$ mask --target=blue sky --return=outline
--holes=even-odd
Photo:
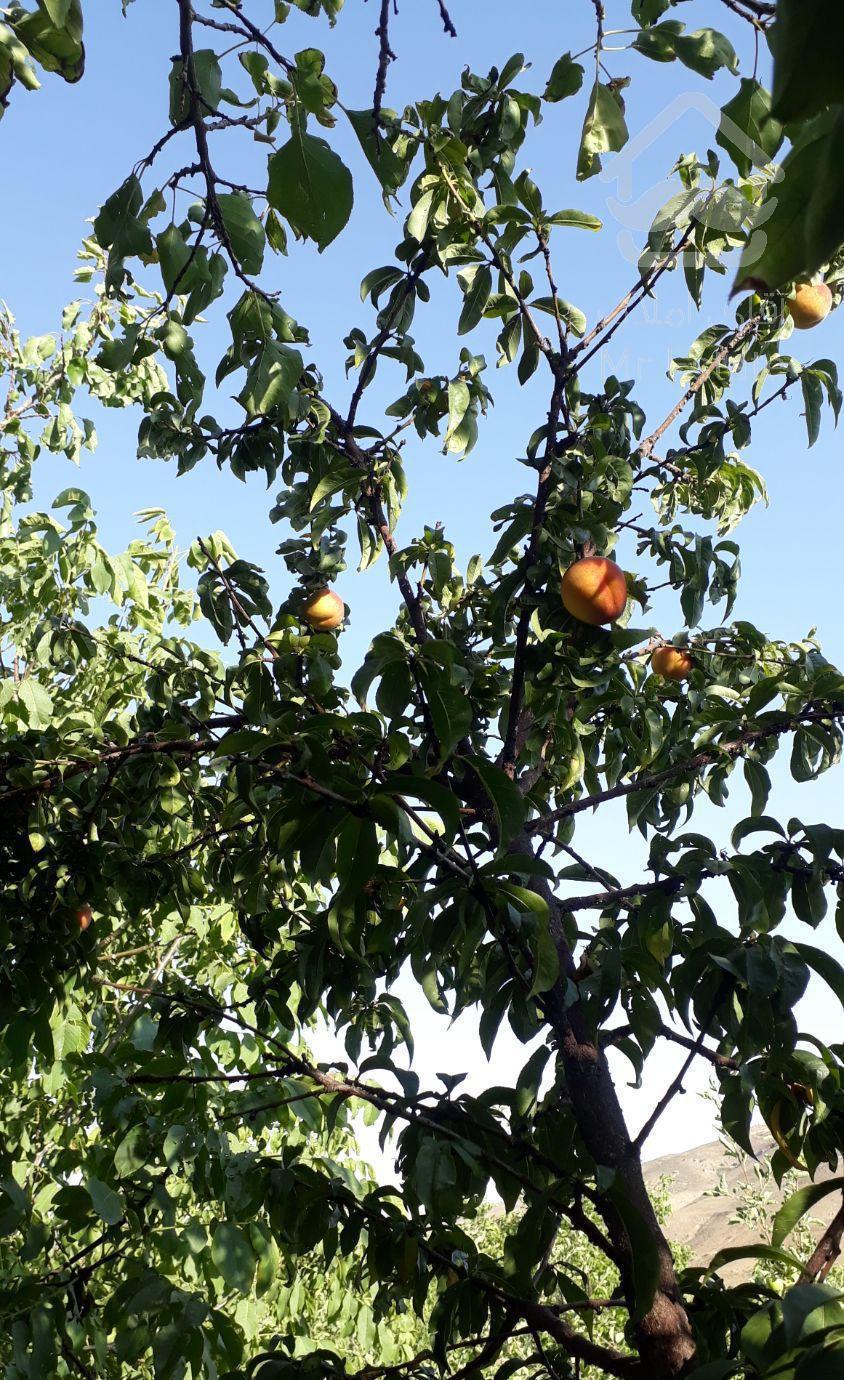
[[[82,84],[72,88],[49,76],[35,95],[16,90],[0,131],[6,214],[0,218],[0,289],[25,333],[56,329],[63,304],[78,294],[71,277],[85,222],[166,127],[168,57],[176,48],[176,6],[169,0],[135,0],[124,19],[119,0],[87,0],[88,66]],[[578,185],[573,170],[586,92],[549,110],[524,154],[551,207],[590,210],[606,222],[601,235],[559,230],[553,251],[560,292],[596,321],[636,280],[631,254],[656,207],[671,194],[665,180],[678,153],[713,145],[704,97],[722,105],[736,87],[729,74],[709,83],[680,66],[655,65],[634,54],[611,51],[605,60],[613,76],[632,75],[627,97],[630,133],[648,133],[638,158],[606,166],[607,177]],[[776,635],[797,639],[817,625],[829,658],[844,663],[841,582],[842,440],[826,414],[820,442],[808,453],[798,405],[769,408],[756,425],[750,462],[763,473],[772,497],[770,510],[759,509],[739,528],[744,574],[737,614]],[[242,556],[264,565],[280,598],[290,579],[274,549],[283,534],[266,519],[274,494],[256,477],[243,485],[207,462],[180,480],[167,464],[136,460],[136,414],[95,412],[101,447],[77,475],[65,459],[44,458],[36,479],[41,504],[76,479],[93,496],[106,546],[118,548],[135,535],[134,511],[147,506],[166,506],[186,548],[193,538],[222,526]],[[466,62],[479,72],[521,50],[532,64],[524,84],[540,92],[556,57],[592,42],[594,17],[588,1],[452,0],[450,8],[461,37],[449,40],[439,24],[435,0],[404,0],[390,33],[398,58],[389,71],[387,104],[398,107],[436,91],[451,92]],[[497,399],[472,456],[460,464],[412,436],[404,453],[412,494],[399,530],[400,544],[426,523],[442,521],[462,560],[492,547],[488,512],[526,487],[527,473],[516,461],[546,405],[540,375],[523,391],[512,370],[495,372],[494,327],[482,324],[468,342],[489,361],[487,380]],[[366,270],[389,261],[401,224],[385,214],[374,179],[342,114],[331,138],[354,172],[356,203],[347,231],[321,256],[293,245],[290,256],[267,262],[266,285],[280,289],[283,306],[308,328],[330,397],[347,398],[342,338],[353,325],[372,331],[371,310],[361,307],[358,285]],[[662,280],[656,300],[622,330],[592,371],[636,378],[638,396],[655,426],[678,395],[666,367],[707,324],[731,320],[727,278],[711,284],[698,316],[678,274]],[[375,68],[376,1],[349,0],[334,32],[295,11],[276,39],[285,52],[320,45],[346,106],[370,106]],[[341,647],[349,675],[397,601],[382,564],[362,578],[349,571],[339,586],[353,613]],[[453,284],[436,287],[430,308],[413,324],[418,346],[430,373],[455,372],[459,348],[454,333],[460,302]],[[577,845],[630,880],[640,874],[642,851],[619,811],[580,821]],[[776,771],[776,813],[836,822],[841,776],[796,789],[783,766]],[[732,35],[745,63],[753,60],[751,31],[718,3],[693,0],[680,11],[689,28],[714,22]],[[712,1113],[687,1097],[681,1116],[654,1138],[655,1153],[705,1139]],[[843,312],[814,332],[796,337],[792,351],[804,360],[842,356]],[[219,169],[242,181],[263,159],[237,138],[215,136]],[[454,1036],[422,1012],[425,1069],[454,1065]],[[726,812],[704,805],[694,827],[711,828],[722,841],[746,811],[741,790]],[[380,420],[378,407],[402,392],[401,376],[382,368],[358,418]],[[198,342],[202,359],[212,363],[225,345],[220,303]],[[668,592],[650,618],[671,636],[682,624],[674,593]],[[834,1039],[832,1003],[813,988],[812,1028]],[[654,1084],[637,1097],[632,1120],[639,1121],[674,1061],[665,1055]],[[607,28],[630,28],[629,3],[608,0]],[[486,1076],[468,1030],[460,1049],[480,1080]],[[499,1059],[516,1068],[523,1052],[508,1044]]]

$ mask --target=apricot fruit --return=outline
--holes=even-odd
[[[687,678],[691,673],[693,666],[692,658],[684,649],[670,645],[666,645],[655,649],[651,659],[651,667],[654,673],[665,679],[678,682]]]
[[[797,329],[809,329],[821,323],[828,315],[832,307],[832,292],[824,282],[819,284],[800,284],[787,302],[787,309]]]
[[[330,588],[326,587],[312,593],[307,599],[304,606],[304,617],[312,629],[317,632],[325,632],[332,631],[341,625],[345,617],[345,608],[343,600]]]
[[[588,556],[577,561],[567,569],[562,579],[561,594],[563,604],[567,611],[580,621],[595,626],[611,623],[619,617],[624,610],[627,599],[627,587],[625,574],[615,562],[606,557]]]
[[[89,903],[84,903],[76,909],[74,918],[80,932],[84,932],[90,927],[93,922],[93,916],[91,907]]]

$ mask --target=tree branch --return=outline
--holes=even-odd
[[[591,331],[572,347],[569,354],[570,364],[569,372],[573,375],[579,373],[592,358],[609,342],[623,323],[642,303],[665,272],[669,270],[692,234],[693,227],[690,226],[674,247],[646,273],[615,307],[593,327]],[[578,358],[585,349],[589,351],[582,359]],[[594,348],[588,349],[595,341]]]
[[[705,1026],[695,1041],[692,1042],[692,1046],[677,1075],[672,1081],[641,1128],[633,1143],[636,1150],[640,1151],[648,1139],[659,1120],[676,1095],[683,1090],[683,1082],[696,1057],[702,1052],[707,1032]]]
[[[728,9],[757,28],[766,29],[772,22],[776,13],[776,5],[765,0],[722,0]]]
[[[379,55],[373,99],[373,124],[377,136],[379,129],[379,123],[386,83],[387,70],[390,63],[397,58],[389,43],[389,20],[391,0],[380,0],[380,17],[375,32],[379,40]]]
[[[457,31],[452,21],[444,0],[437,0],[440,15],[445,33],[452,38],[457,38]]]
[[[570,802],[525,825],[528,833],[550,834],[555,824],[581,812],[641,791],[654,789],[721,761],[741,756],[755,745],[794,730],[807,723],[837,722],[844,719],[844,705],[833,705],[826,709],[810,707],[798,715],[785,716],[781,722],[758,728],[748,728],[735,739],[701,751],[686,759],[658,771],[640,775],[632,780]]]
[[[661,1037],[691,1051],[697,1056],[704,1058],[717,1068],[732,1070],[737,1070],[740,1066],[739,1060],[709,1049],[698,1041],[677,1031],[663,1023],[658,1031]]]
[[[841,1252],[842,1240],[844,1236],[844,1195],[842,1195],[842,1205],[822,1235],[813,1253],[801,1272],[798,1283],[823,1282],[826,1278]]]
[[[637,454],[642,461],[650,457],[657,442],[701,390],[715,371],[758,327],[762,317],[757,315],[752,317],[729,336],[697,378],[671,410],[662,423],[639,445]]]

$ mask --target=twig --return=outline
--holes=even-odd
[[[769,26],[776,14],[776,6],[766,0],[721,0],[725,5],[734,13],[754,26],[757,30],[760,28],[765,29]]]
[[[242,269],[224,219],[216,191],[217,178],[211,160],[201,94],[196,74],[192,28],[194,16],[191,0],[177,0],[179,11],[179,40],[188,104],[186,122],[193,127],[197,152],[206,189],[206,204],[215,233],[225,251],[234,273],[245,285],[265,301],[272,301],[271,295],[258,286]],[[238,10],[238,17],[253,34],[290,73],[294,70],[274,48],[254,24]]]
[[[386,550],[392,558],[397,554],[398,548],[390,528],[379,490],[372,476],[370,458],[357,442],[351,424],[329,405],[331,419],[345,447],[350,461],[368,477],[362,488],[363,499],[370,512],[370,516],[382,539]],[[427,641],[428,636],[422,603],[404,572],[397,570],[396,579],[411,620],[417,641],[421,645]]]
[[[236,12],[239,23],[258,45],[264,48],[269,54],[285,71],[289,77],[295,73],[296,68],[273,44],[264,32],[239,7]],[[177,0],[181,6],[183,0]]]
[[[639,1153],[661,1117],[677,1094],[683,1092],[683,1082],[696,1057],[702,1052],[709,1028],[727,989],[727,979],[723,978],[718,985],[713,999],[709,1006],[697,1037],[688,1047],[689,1052],[678,1073],[672,1081],[648,1118],[633,1142],[634,1150]]]
[[[671,461],[652,455],[652,465],[647,469],[640,472],[638,477],[641,481],[653,475],[660,475],[661,471],[666,471],[678,479],[687,480],[693,477],[690,472],[677,463],[678,459],[690,458],[711,442],[708,437],[706,443],[699,442],[673,453],[674,457]],[[740,412],[731,419],[726,419],[718,429],[718,439],[723,440],[733,431],[740,421],[750,421],[756,417],[771,404],[785,397],[788,391],[797,380],[789,377],[783,385],[763,401],[758,403],[746,412]]]
[[[267,650],[273,660],[279,659],[279,652],[261,631],[241,602],[231,582],[202,539],[196,540],[199,548],[221,580],[235,615],[235,629],[244,655],[249,651],[243,632],[243,625],[249,626],[259,643]]]
[[[390,45],[389,38],[389,20],[391,0],[381,0],[379,22],[375,32],[379,40],[379,55],[373,100],[373,125],[377,138],[379,134],[379,123],[386,83],[387,69],[396,56]]]
[[[663,1023],[658,1030],[661,1037],[694,1052],[694,1054],[707,1060],[717,1068],[736,1070],[741,1066],[739,1060],[712,1050],[700,1045],[698,1041],[686,1036]]]
[[[90,1369],[74,1351],[66,1340],[62,1339],[61,1344],[61,1352],[68,1364],[87,1380],[97,1380],[95,1373]]]
[[[421,256],[416,265],[407,275],[405,282],[405,292],[397,298],[388,317],[368,348],[366,356],[361,366],[357,381],[351,397],[346,419],[346,426],[351,429],[354,425],[358,408],[363,393],[373,374],[379,354],[393,333],[393,325],[404,305],[407,295],[415,286],[427,266],[425,259]]]
[[[452,38],[457,38],[457,31],[450,16],[444,0],[437,0],[440,15],[445,33]]]
[[[148,997],[152,994],[154,987],[175,958],[184,936],[179,934],[166,950],[147,980],[148,991],[141,993],[130,1007],[124,1018],[113,1032],[103,1049],[104,1055],[109,1055],[127,1032],[139,1013],[148,1003]]]
[[[715,371],[756,329],[762,319],[758,315],[749,318],[746,322],[729,336],[697,378],[675,405],[664,420],[638,447],[638,455],[642,461],[649,458],[657,442],[700,391]]]
[[[577,374],[610,340],[623,323],[651,292],[654,286],[673,264],[693,232],[691,225],[669,252],[650,269],[612,310],[600,320],[592,330],[571,348],[569,355],[571,362],[577,360],[577,365],[569,370]],[[578,358],[584,350],[589,350],[583,359]],[[594,349],[588,348],[595,341]]]
[[[703,1028],[683,1063],[676,1077],[674,1078],[635,1138],[633,1144],[636,1151],[640,1151],[654,1129],[657,1123],[675,1096],[682,1091],[683,1082],[697,1055],[701,1052],[707,1031]]]

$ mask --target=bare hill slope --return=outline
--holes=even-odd
[[[665,1227],[670,1240],[689,1247],[692,1265],[706,1265],[719,1249],[763,1240],[762,1235],[744,1222],[734,1220],[740,1203],[739,1193],[758,1188],[753,1162],[748,1158],[744,1164],[726,1154],[720,1142],[712,1142],[690,1151],[650,1161],[645,1167],[646,1179],[651,1186],[663,1178],[670,1180],[671,1214]],[[833,1193],[819,1203],[810,1216],[817,1222],[828,1224],[840,1205],[840,1195]],[[776,1145],[765,1129],[753,1134],[753,1142],[759,1161],[768,1159]],[[743,1261],[725,1269],[724,1276],[731,1282],[750,1277],[753,1269],[753,1261]],[[768,1183],[773,1211],[779,1206],[783,1196],[772,1179]],[[818,1179],[830,1178],[829,1171],[820,1170]],[[800,1175],[799,1184],[808,1183],[808,1176]]]

